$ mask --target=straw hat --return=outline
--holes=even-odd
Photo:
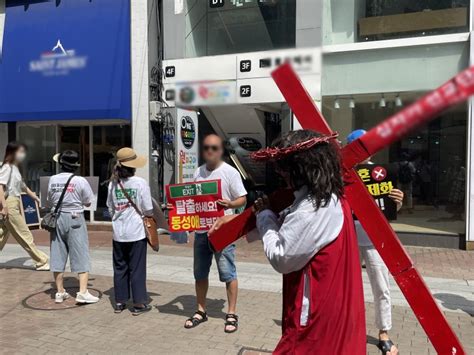
[[[132,168],[140,168],[146,165],[147,161],[146,157],[142,156],[138,156],[135,151],[131,148],[125,147],[127,148],[121,148],[121,149],[117,151],[116,156],[117,160],[120,165]]]
[[[71,150],[67,150],[62,153],[58,153],[53,156],[53,160],[58,163],[62,165],[66,165],[70,167],[80,167],[79,160],[79,155],[80,154],[75,151]]]

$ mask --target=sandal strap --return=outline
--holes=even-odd
[[[380,340],[378,344],[379,348],[382,352],[384,355],[388,352],[392,350],[391,349],[394,345],[394,343],[390,340]]]
[[[239,318],[238,315],[234,314],[229,314],[231,313],[228,314],[227,313],[225,317],[226,319],[230,318],[234,318],[237,322]]]
[[[199,319],[193,316],[197,315],[196,314],[201,316],[203,320],[204,319],[207,318],[207,312],[199,311],[201,310],[196,310],[195,313],[194,313],[192,318],[195,319]]]

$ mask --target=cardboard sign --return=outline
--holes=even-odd
[[[20,200],[20,209],[23,216],[28,227],[40,227],[40,218],[39,207],[36,201],[27,194],[22,194]]]
[[[221,183],[220,179],[219,180],[206,181],[193,183],[170,185],[166,186],[167,201],[173,205],[173,209],[169,211],[169,227],[170,232],[209,230],[217,218],[224,215],[224,209],[216,201],[222,198]]]
[[[397,220],[397,210],[396,203],[388,196],[392,189],[396,187],[396,181],[387,166],[375,164],[363,164],[357,166],[357,173],[366,186],[369,192],[373,197],[377,204],[388,220]]]

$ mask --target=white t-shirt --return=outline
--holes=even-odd
[[[123,193],[121,187],[115,182],[110,182],[108,189],[108,194],[107,205],[112,214],[113,236],[114,240],[120,242],[131,242],[144,239],[146,236],[142,218],[133,207]],[[144,215],[152,215],[153,205],[149,186],[143,178],[134,176],[121,181],[124,187],[130,197]]]
[[[222,199],[232,201],[240,197],[248,195],[244,186],[239,172],[234,168],[223,161],[219,167],[211,171],[207,169],[205,165],[200,166],[196,171],[194,175],[194,181],[198,182],[198,181],[221,180]],[[224,211],[226,215],[234,214],[233,209],[228,209]]]
[[[74,176],[68,186],[61,205],[60,210],[61,212],[74,213],[82,213],[84,210],[84,206],[92,203],[94,196],[90,185],[86,179],[81,176]],[[49,181],[48,188],[47,203],[49,207],[54,208],[58,202],[65,185],[72,173],[65,172],[52,176]]]
[[[20,197],[22,192],[26,192],[26,186],[23,181],[20,171],[16,165],[5,164],[0,167],[0,185],[7,186],[6,191],[7,196],[11,196]]]

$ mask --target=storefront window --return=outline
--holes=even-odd
[[[296,8],[296,0],[251,0],[213,1],[187,0],[188,11],[186,15],[186,57],[193,57],[266,50],[295,47],[296,22],[295,18]]]
[[[56,126],[19,126],[18,131],[18,140],[26,144],[29,148],[27,158],[23,165],[23,177],[25,182],[30,189],[39,195],[40,193],[40,178],[43,176],[50,176],[56,173],[56,167],[53,162],[52,158],[56,152]],[[41,146],[41,150],[37,148]]]
[[[115,161],[114,156],[115,152],[119,149],[126,146],[131,146],[131,133],[129,125],[125,125],[121,126],[97,126],[93,127],[93,156],[94,168],[93,166],[94,176],[99,176],[98,206],[95,215],[95,221],[104,221],[111,220],[106,205],[108,182],[110,178]]]
[[[468,14],[469,0],[403,0],[397,1],[375,0],[366,1],[365,11],[359,19],[358,25],[359,29],[359,39],[360,41],[431,35],[460,32],[468,32]]]
[[[464,32],[469,32],[469,0],[401,0],[397,1],[379,0],[350,0],[346,1],[328,0],[324,2],[324,14],[323,18],[324,24],[324,44],[332,44],[349,43],[400,38],[446,34]]]
[[[396,221],[391,221],[395,231],[425,234],[465,234],[466,160],[466,131],[467,113],[466,106],[462,105],[446,113],[428,125],[373,157],[373,162],[386,165],[395,174],[397,185],[405,194],[404,206],[399,213]],[[346,125],[342,129],[341,139],[345,144],[345,135],[352,130],[360,128],[369,129],[399,110],[421,94],[406,93],[401,95],[385,95],[382,101],[382,96],[364,96],[345,99],[339,98],[335,106],[335,98],[324,98],[324,112],[334,129],[339,125]],[[354,104],[355,108],[350,108],[350,103]]]

